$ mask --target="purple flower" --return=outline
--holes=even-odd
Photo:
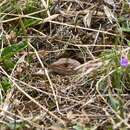
[[[123,67],[128,67],[129,63],[129,62],[127,57],[121,57],[120,61],[120,65]]]

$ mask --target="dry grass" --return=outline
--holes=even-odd
[[[127,54],[129,58],[129,21],[129,9],[128,1],[114,0],[116,1],[100,0],[95,1],[93,0],[43,0],[39,1],[35,0],[19,0],[18,2],[14,0],[4,0],[0,5],[1,9],[0,30],[0,38],[1,48],[0,55],[2,58],[2,51],[15,43],[26,41],[28,45],[27,48],[17,53],[8,59],[4,59],[0,58],[0,126],[1,130],[66,130],[126,130],[130,128],[129,119],[130,121],[129,106],[130,103],[129,88],[130,83],[129,76],[130,67],[122,68],[119,63],[120,57]],[[66,67],[66,63],[57,63],[56,61],[61,58],[74,59],[80,64],[76,66],[73,60]],[[13,67],[11,66],[13,60]]]

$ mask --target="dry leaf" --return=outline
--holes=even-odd
[[[44,23],[52,20],[58,17],[59,15],[60,14],[55,14],[53,15],[52,15],[48,17],[43,20]]]
[[[112,24],[114,22],[112,21],[116,19],[111,11],[108,7],[104,5],[104,11],[107,17]]]
[[[85,27],[90,27],[91,23],[92,15],[92,11],[89,10],[83,19],[83,20]]]
[[[42,75],[41,76],[44,75],[45,75],[45,71],[42,69],[39,70],[35,73],[32,75],[40,75],[38,76]]]
[[[103,1],[110,5],[114,7],[115,7],[115,4],[113,0],[105,0]]]
[[[18,61],[19,64],[25,62],[25,60],[26,54],[25,54],[21,56]]]
[[[67,114],[67,119],[71,120],[75,118],[75,116],[72,111],[69,111]]]

